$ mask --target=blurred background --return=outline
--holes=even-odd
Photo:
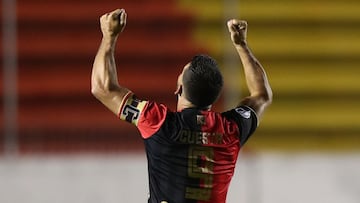
[[[223,111],[235,105],[247,92],[239,59],[231,43],[225,22],[233,17],[248,20],[248,40],[251,48],[266,70],[274,93],[273,104],[266,112],[259,128],[241,152],[235,175],[228,196],[228,202],[272,203],[285,202],[341,202],[360,203],[360,56],[360,2],[356,0],[320,0],[316,1],[274,0],[222,0],[135,0],[76,0],[1,0],[0,61],[1,70],[0,77],[0,203],[35,202],[147,202],[147,172],[143,143],[135,127],[119,120],[90,94],[90,79],[92,64],[101,39],[99,16],[116,8],[125,8],[128,14],[128,24],[118,40],[116,55],[120,82],[142,98],[164,103],[175,111],[176,98],[173,94],[177,77],[183,67],[195,54],[204,53],[211,55],[219,62],[225,77],[225,92],[213,109]]]

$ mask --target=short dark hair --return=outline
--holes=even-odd
[[[192,104],[199,108],[204,108],[214,103],[218,98],[222,89],[223,85],[223,78],[221,73],[215,60],[209,56],[205,55],[197,55],[193,57],[193,58],[188,69],[185,70],[183,76],[183,84],[186,97]]]

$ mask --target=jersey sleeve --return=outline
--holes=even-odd
[[[240,134],[240,140],[241,146],[243,146],[256,129],[258,125],[258,121],[257,116],[254,110],[247,106],[240,106],[236,108],[223,113],[223,114],[226,118],[235,122],[239,128]]]
[[[120,108],[119,118],[132,124],[136,126],[140,132],[141,136],[145,139],[150,137],[159,130],[165,120],[167,113],[168,109],[165,105],[150,101],[142,100],[138,99],[133,93],[129,93],[124,99]]]

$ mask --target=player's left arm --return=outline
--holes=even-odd
[[[245,75],[246,83],[250,93],[251,94],[240,101],[239,105],[244,105],[250,107],[254,110],[259,118],[261,117],[264,111],[272,102],[272,92],[265,70],[261,64],[256,58],[250,49],[247,42],[247,29],[248,25],[246,21],[233,19],[227,23],[229,31],[231,35],[231,39],[240,57],[243,67]]]
[[[119,35],[125,28],[127,15],[124,9],[117,9],[117,10],[104,14],[100,19],[101,30],[103,35],[102,40],[94,61],[93,66],[91,80],[91,91],[93,95],[115,114],[119,116],[120,107],[123,100],[126,95],[130,92],[127,88],[120,86],[117,76],[116,65],[114,55],[117,39]]]

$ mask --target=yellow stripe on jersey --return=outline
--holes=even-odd
[[[138,124],[138,122],[140,118],[140,116],[144,108],[147,103],[147,101],[142,101],[138,99],[133,95],[130,95],[124,102],[121,109],[119,117],[121,118],[119,119],[126,121],[135,125],[136,127]]]

